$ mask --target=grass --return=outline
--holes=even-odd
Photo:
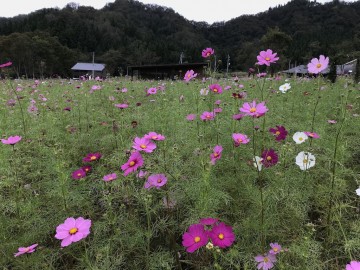
[[[360,245],[359,198],[354,191],[360,186],[359,99],[359,87],[341,77],[335,85],[322,80],[293,79],[289,82],[292,88],[284,95],[276,89],[285,81],[266,81],[262,93],[254,80],[241,80],[242,90],[231,80],[218,81],[224,87],[228,84],[233,88],[219,95],[200,96],[199,91],[211,83],[198,81],[187,83],[175,81],[130,81],[126,79],[114,79],[101,82],[75,82],[48,80],[35,85],[33,81],[1,81],[0,132],[3,138],[15,135],[23,136],[22,141],[13,146],[2,144],[0,154],[0,210],[2,214],[0,221],[1,256],[0,263],[3,269],[222,269],[256,269],[255,256],[269,249],[269,243],[277,242],[289,250],[280,254],[274,269],[292,270],[343,269],[350,260],[360,260]],[[201,217],[215,217],[233,227],[237,240],[232,246],[219,252],[203,247],[193,254],[187,253],[181,243],[183,234],[191,224],[198,222]],[[156,141],[157,149],[152,153],[145,153],[143,169],[151,174],[164,173],[169,182],[160,189],[143,189],[145,179],[138,179],[134,173],[124,177],[120,168],[128,159],[133,139],[151,131],[166,135],[166,141]],[[62,249],[59,241],[54,237],[57,226],[70,216],[92,219],[91,233],[87,238]],[[244,102],[256,99],[260,102],[262,94],[269,109],[265,117],[254,119],[246,117],[239,121],[232,119]],[[275,166],[261,170],[260,178],[252,162],[254,150],[251,140],[255,140],[255,152],[259,157],[263,149],[273,148],[279,154],[279,162]],[[82,179],[73,181],[70,173],[83,166],[82,157],[98,151],[104,156],[92,164],[92,172]],[[310,152],[316,156],[316,166],[303,172],[295,163],[295,157],[301,151]],[[291,136],[298,131],[310,131],[312,126],[321,138],[296,145]],[[198,116],[204,111],[212,111],[218,98],[223,110],[214,121],[202,122]],[[289,133],[285,142],[276,142],[268,129],[277,125],[285,126]],[[250,137],[251,143],[234,148],[231,133],[243,133]],[[224,149],[221,159],[213,167],[210,163],[210,155],[215,145],[222,145]],[[13,258],[19,246],[28,246],[34,243],[39,244],[36,252]],[[147,97],[145,89],[164,84],[165,90]],[[113,182],[102,182],[103,176],[116,171],[119,177]],[[240,100],[232,98],[232,93],[247,90],[247,98]],[[36,113],[26,112],[32,98],[39,109]],[[117,109],[114,103],[129,103],[129,108]],[[187,121],[186,116],[191,113],[197,114],[196,121]],[[101,85],[102,89],[89,93],[93,84]],[[15,106],[6,106],[8,99],[16,99]],[[20,84],[24,90],[14,93],[16,84]],[[165,199],[176,203],[174,207],[167,207]],[[39,101],[39,94],[43,94],[48,100]],[[118,90],[125,87],[129,90],[125,94]],[[328,124],[329,119],[337,120],[336,124]],[[260,127],[253,134],[253,125]],[[62,110],[66,107],[71,107],[70,111]],[[111,95],[116,101],[108,100]]]

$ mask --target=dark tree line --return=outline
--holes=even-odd
[[[146,5],[133,0],[116,0],[100,10],[71,3],[62,9],[43,9],[32,13],[11,18],[0,18],[0,59],[4,62],[9,60],[13,61],[17,76],[50,76],[54,74],[69,76],[71,66],[77,61],[91,61],[92,52],[96,53],[96,61],[106,63],[109,74],[116,75],[128,65],[167,63],[178,63],[181,51],[185,56],[184,60],[190,62],[202,61],[200,52],[205,47],[210,46],[216,49],[217,58],[224,64],[220,68],[226,68],[226,58],[230,55],[232,68],[246,70],[254,64],[257,55],[260,50],[271,48],[281,56],[277,69],[287,68],[289,64],[307,63],[312,57],[324,54],[337,59],[341,63],[360,57],[360,1],[349,3],[335,1],[325,4],[320,4],[315,1],[301,0],[293,0],[286,4],[255,15],[245,15],[226,22],[220,22],[209,25],[204,22],[188,21],[172,9],[155,5]]]

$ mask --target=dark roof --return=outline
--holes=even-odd
[[[193,66],[207,66],[207,63],[205,62],[201,63],[191,63],[173,64],[157,64],[143,65],[139,65],[127,66],[132,69],[145,68],[162,68],[177,67],[179,68]]]
[[[75,70],[92,71],[92,70],[97,71],[103,71],[105,67],[105,64],[95,63],[77,63],[70,69]]]

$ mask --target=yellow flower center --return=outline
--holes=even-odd
[[[212,117],[209,115],[206,116],[207,120],[208,119]]]
[[[110,176],[108,179],[109,180],[113,180],[113,177]]]
[[[265,257],[264,260],[265,264],[266,263],[269,261],[268,257]]]
[[[275,135],[280,135],[280,131],[276,131]]]
[[[130,166],[134,166],[135,164],[134,160],[133,162],[132,160],[129,164]]]
[[[301,137],[300,136],[298,140],[300,141],[303,141],[303,138]]]
[[[319,62],[316,66],[318,68],[320,68],[322,66]]]
[[[157,181],[157,183],[161,183],[162,181],[163,180],[159,178]]]
[[[274,247],[273,250],[275,252],[279,251],[278,250],[278,248]]]
[[[145,144],[141,144],[140,147],[140,148],[145,149],[146,147],[146,145]]]
[[[305,158],[303,161],[304,164],[307,164],[308,162],[307,158],[306,160]]]
[[[222,240],[224,239],[224,234],[220,233],[218,236],[219,239]]]
[[[194,239],[195,243],[197,243],[202,239],[198,236],[196,236]]]
[[[238,141],[240,144],[243,140],[239,138]]]
[[[152,135],[152,139],[157,139],[158,137],[154,135],[153,137]]]
[[[69,233],[72,235],[78,232],[78,229],[77,228],[73,228],[71,229],[70,229]]]
[[[218,157],[220,155],[217,153],[213,153],[214,157]]]
[[[270,61],[270,58],[268,57],[265,58],[266,61]]]
[[[213,92],[218,92],[218,89],[214,88],[216,89],[213,89]]]
[[[189,75],[186,77],[190,78],[191,76],[191,74],[187,74]]]
[[[251,114],[252,113],[256,112],[256,108],[254,107],[253,106],[250,110]]]
[[[92,156],[91,155],[90,160],[96,160],[96,156]]]
[[[78,173],[77,176],[81,176],[81,173]]]
[[[267,159],[269,161],[273,160],[272,159],[272,157],[271,156],[267,156],[266,160]]]

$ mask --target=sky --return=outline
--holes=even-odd
[[[209,0],[140,0],[140,2],[147,4],[156,4],[162,6],[170,7],[175,11],[189,20],[200,21],[204,21],[210,24],[214,22],[225,21],[235,18],[244,14],[256,14],[265,11],[270,7],[274,7],[280,4],[286,4],[289,0],[219,0],[221,1]],[[43,8],[61,8],[65,7],[67,3],[72,2],[78,3],[82,6],[91,6],[97,9],[100,9],[110,2],[114,2],[116,0],[33,0],[10,0],[5,3],[0,4],[0,17],[13,17],[20,14],[27,14]],[[331,0],[316,0],[320,3],[331,2]],[[347,2],[355,2],[354,1],[344,1]]]

